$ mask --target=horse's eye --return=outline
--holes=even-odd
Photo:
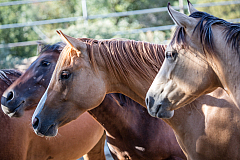
[[[44,60],[42,61],[41,62],[41,66],[46,67],[50,65],[51,63],[45,60]]]
[[[166,58],[169,60],[175,60],[177,55],[177,52],[173,51],[172,52],[168,51],[167,53],[166,51]]]
[[[61,79],[68,79],[70,77],[71,73],[68,71],[62,71],[61,75]]]

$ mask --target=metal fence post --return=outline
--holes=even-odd
[[[84,24],[86,24],[87,26],[88,22],[88,18],[87,9],[86,0],[82,0],[82,8],[83,14]]]
[[[184,11],[183,0],[179,0],[179,4],[180,12],[183,13],[184,13]]]

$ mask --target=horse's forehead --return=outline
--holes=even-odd
[[[168,52],[172,52],[177,51],[178,53],[181,49],[182,48],[178,46],[183,44],[177,44],[177,41],[176,43],[170,44],[168,45],[165,51],[165,53]]]
[[[71,57],[75,55],[75,51],[76,52],[74,48],[73,49],[70,45],[66,45],[68,46],[65,46],[60,55],[63,59],[71,59]]]
[[[48,52],[44,52],[38,57],[41,58],[52,58],[57,59],[59,57],[59,53],[55,51],[50,51]]]
[[[176,46],[176,44],[171,44],[169,45],[168,45],[165,51],[166,52],[173,51]]]
[[[60,55],[56,65],[56,73],[62,72],[61,71],[61,70],[71,65],[72,63],[73,57],[72,57],[70,52],[72,52],[68,50],[66,51],[63,50]]]
[[[63,62],[70,60],[71,58],[71,54],[72,56],[71,52],[73,52],[68,48],[64,48],[60,55],[59,59],[61,60],[59,61],[65,61]]]

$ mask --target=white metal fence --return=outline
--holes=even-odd
[[[14,28],[30,26],[34,28],[35,27],[39,25],[51,24],[68,22],[82,20],[97,19],[106,18],[117,17],[135,15],[153,13],[165,12],[167,11],[167,7],[155,8],[139,10],[123,12],[113,13],[98,15],[88,15],[87,12],[86,0],[82,0],[82,6],[83,16],[76,17],[72,17],[55,19],[38,21],[34,21],[23,23],[8,24],[0,25],[0,29]],[[138,29],[125,31],[121,31],[115,32],[112,34],[117,35],[130,34],[143,32],[160,30],[161,31],[165,30],[169,30],[175,25],[168,25],[166,26],[153,27]],[[25,46],[30,45],[35,45],[40,41],[45,41],[47,37],[43,35],[41,37],[41,31],[38,31],[38,33],[42,39],[38,41],[33,41],[21,42],[4,44],[0,44],[0,48],[9,47]],[[61,1],[59,0],[31,0],[27,1],[16,1],[0,3],[0,7],[2,7],[12,5],[18,5],[34,3],[41,3],[49,1]],[[225,5],[240,4],[240,1],[225,1],[221,2],[206,3],[200,4],[193,4],[195,8],[200,7],[221,6]],[[174,6],[172,7],[178,10],[183,6],[184,10],[188,7],[182,5],[182,0],[179,0],[179,6]],[[239,19],[236,19],[228,20],[236,23],[240,22],[240,17]]]

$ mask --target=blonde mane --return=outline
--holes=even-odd
[[[159,70],[163,62],[164,58],[164,53],[166,46],[162,45],[153,44],[145,42],[130,40],[118,40],[114,39],[106,40],[97,40],[86,38],[77,39],[87,44],[87,49],[89,56],[90,61],[93,68],[96,71],[97,66],[95,58],[96,53],[97,55],[98,53],[106,65],[108,70],[111,75],[122,81],[129,82],[129,80],[133,81],[133,78],[137,78],[144,77],[145,79],[154,78]],[[75,50],[68,46],[63,49],[63,52],[67,53],[63,55],[61,59],[64,59],[64,61],[61,60],[61,66],[66,65],[70,65],[71,61],[71,57],[77,54]]]
[[[66,45],[63,49],[61,53],[65,53],[64,54],[60,54],[58,62],[59,62],[57,66],[56,65],[58,71],[60,68],[63,68],[63,66],[67,66],[71,65],[72,61],[72,57],[76,55],[79,56],[79,52],[75,51],[77,50],[68,45]]]

